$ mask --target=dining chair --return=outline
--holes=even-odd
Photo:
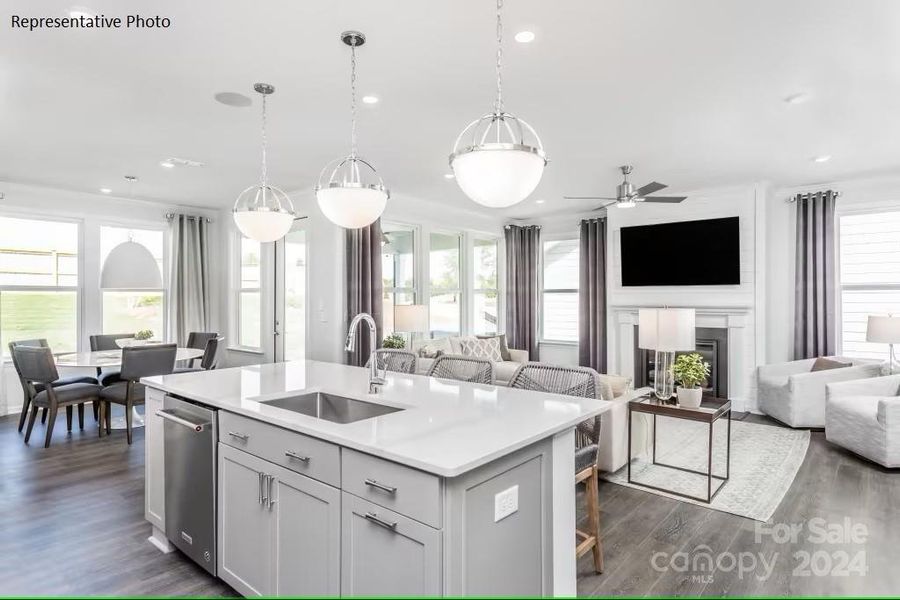
[[[204,353],[200,358],[200,368],[192,366],[184,367],[176,367],[173,373],[180,373],[195,372],[215,369],[217,365],[218,346],[226,339],[222,336],[218,336],[207,339],[205,343]],[[193,363],[196,359],[192,359],[189,363]],[[196,346],[188,346],[193,348]]]
[[[83,406],[85,402],[97,400],[101,387],[95,383],[71,383],[63,385],[52,385],[60,380],[56,365],[50,348],[46,346],[21,346],[12,347],[12,353],[22,378],[27,384],[32,395],[30,413],[24,441],[29,443],[38,408],[46,408],[49,414],[47,423],[44,447],[49,447],[59,407],[65,406],[67,410],[67,420],[68,430],[71,431],[71,407],[79,404],[81,420],[83,427]],[[36,384],[42,384],[41,392],[35,389]]]
[[[377,349],[367,362],[366,366],[369,366],[370,361],[375,360],[378,369],[385,371],[413,374],[416,372],[417,356],[412,352],[396,349],[383,349]]]
[[[493,384],[494,380],[493,369],[493,363],[488,359],[457,355],[440,355],[434,362],[428,372],[428,376],[439,378],[450,379],[473,383]]]
[[[43,391],[45,386],[41,382],[30,386],[23,378],[14,353],[15,347],[40,347],[45,348],[49,347],[45,339],[30,339],[9,342],[10,356],[23,390],[23,404],[17,431],[22,432],[34,394]],[[75,383],[87,383],[96,384],[97,380],[93,376],[75,375],[74,376],[62,377],[53,382],[53,387]],[[82,430],[84,426],[84,405],[78,405],[79,425]],[[67,419],[71,429],[72,407],[67,405]],[[46,422],[47,411],[45,407],[42,411],[42,423]]]
[[[102,388],[100,392],[100,411],[101,419],[100,436],[105,430],[108,435],[111,431],[111,404],[123,405],[125,409],[127,444],[132,444],[132,432],[133,408],[138,405],[143,405],[145,401],[145,386],[139,383],[139,378],[173,373],[177,351],[177,345],[173,343],[127,347],[122,350],[121,381]]]
[[[576,558],[580,558],[590,550],[593,554],[594,569],[598,573],[603,573],[603,551],[600,533],[598,475],[597,465],[601,426],[601,421],[599,416],[576,425],[575,484],[585,483],[585,505],[588,515],[588,532],[576,528]],[[536,362],[527,362],[520,366],[510,380],[509,387],[513,388],[596,399],[612,399],[602,397],[609,392],[595,370],[585,367],[559,366]]]
[[[121,339],[134,339],[135,333],[125,333],[123,334],[101,334],[91,335],[89,339],[90,343],[90,348],[92,352],[98,351],[119,350],[116,340]],[[100,385],[106,386],[121,381],[120,373],[120,369],[110,368],[103,368],[97,367],[97,378]]]
[[[200,358],[201,362],[201,368],[203,368],[202,364],[203,360],[206,356],[206,350],[208,347],[208,341],[219,338],[218,333],[212,332],[202,332],[194,331],[189,333],[185,347],[204,350],[204,355]],[[191,359],[188,363],[187,367],[195,367],[195,361],[198,359]]]

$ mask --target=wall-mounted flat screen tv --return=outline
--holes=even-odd
[[[721,218],[620,228],[621,247],[622,285],[627,287],[638,286],[689,286],[734,285],[740,284],[740,256],[739,217]]]

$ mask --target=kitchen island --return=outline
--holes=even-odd
[[[183,401],[218,412],[205,426],[212,431],[215,498],[208,510],[218,535],[205,566],[245,595],[575,595],[575,540],[574,425],[609,409],[607,402],[388,372],[386,385],[369,395],[367,369],[313,361],[289,362],[146,378],[146,517],[152,525],[151,541],[164,552],[193,541],[189,532],[167,531],[167,485],[186,491],[198,473],[173,479],[191,457],[178,455],[167,429],[193,423],[191,414],[165,407]]]

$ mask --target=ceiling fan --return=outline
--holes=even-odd
[[[577,196],[563,196],[567,199],[588,200],[610,200],[595,210],[600,210],[614,204],[620,208],[632,208],[639,202],[672,203],[679,203],[686,199],[686,196],[648,196],[669,186],[658,182],[652,182],[636,189],[628,179],[633,169],[630,164],[619,167],[624,177],[624,181],[617,186],[617,197]]]

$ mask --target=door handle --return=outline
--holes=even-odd
[[[310,456],[305,456],[298,454],[293,451],[289,450],[285,452],[285,456],[289,458],[301,461],[307,464],[310,460]]]
[[[260,472],[261,480],[261,504],[266,507],[268,507],[268,484],[269,475]]]
[[[389,530],[394,531],[396,530],[397,524],[396,522],[392,522],[386,521],[378,517],[375,513],[368,512],[364,514],[364,518],[373,523]]]
[[[228,435],[241,440],[243,441],[247,441],[250,435],[232,431],[228,431]]]
[[[207,425],[211,424],[208,422],[193,422],[175,415],[172,409],[157,410],[155,415],[171,422],[187,427],[197,432],[202,432]]]
[[[276,502],[273,498],[272,489],[275,478],[271,475],[267,475],[267,506],[270,511]]]
[[[263,473],[258,471],[258,503],[262,505],[263,499]]]
[[[396,494],[397,488],[383,484],[372,479],[365,479],[364,483],[368,486],[381,490],[390,494]]]

